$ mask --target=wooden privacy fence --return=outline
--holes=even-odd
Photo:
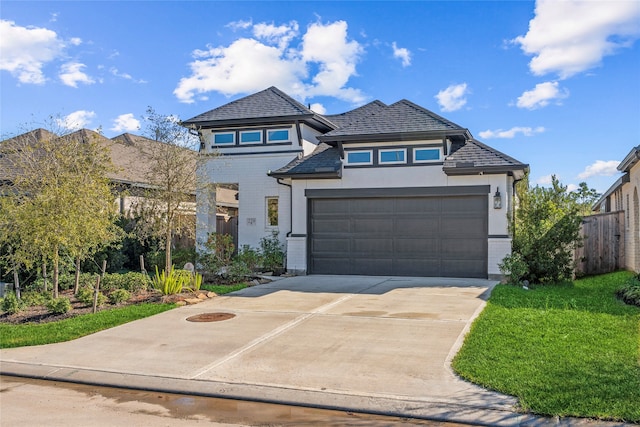
[[[624,211],[605,213],[584,217],[581,228],[581,234],[583,238],[583,246],[576,249],[575,254],[576,267],[575,271],[577,275],[591,275],[607,273],[624,268],[625,263],[624,242]]]

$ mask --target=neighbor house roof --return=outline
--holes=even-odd
[[[380,140],[392,140],[405,139],[431,137],[442,137],[452,135],[465,135],[470,137],[468,130],[430,111],[407,100],[401,100],[389,106],[385,105],[378,101],[374,106],[370,106],[366,114],[362,114],[355,120],[343,126],[322,135],[317,139],[328,143],[336,141],[344,142],[351,141],[355,142],[360,141],[370,142]]]
[[[292,161],[283,167],[275,171],[270,171],[269,175],[276,178],[296,178],[298,179],[310,177],[316,178],[341,178],[342,164],[338,148],[329,145],[322,142],[312,153],[306,156]]]
[[[452,153],[445,158],[443,170],[447,175],[458,175],[478,173],[502,173],[506,172],[519,171],[523,174],[528,170],[529,166],[505,154],[474,139],[472,139],[463,144],[452,145]]]
[[[633,147],[631,150],[620,163],[617,168],[620,172],[629,172],[632,167],[640,160],[640,146]]]
[[[271,87],[262,91],[236,100],[182,122],[183,125],[196,128],[201,126],[214,127],[223,127],[233,125],[240,125],[270,123],[289,122],[293,119],[306,121],[324,131],[331,130],[334,126],[323,117],[289,96],[275,87]]]

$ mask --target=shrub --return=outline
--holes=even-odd
[[[72,308],[71,303],[69,299],[65,297],[60,297],[52,299],[47,302],[46,306],[49,311],[54,314],[63,314],[69,312]]]
[[[108,297],[111,304],[115,304],[114,305],[122,303],[128,300],[131,296],[130,292],[125,289],[116,289],[110,293]]]
[[[76,298],[86,306],[92,306],[93,304],[95,288],[89,287],[83,287],[79,289]],[[98,292],[97,305],[100,306],[106,304],[107,298],[102,292]]]
[[[230,265],[233,254],[235,250],[235,246],[233,242],[233,237],[225,234],[211,233],[208,237],[207,241],[204,245],[205,251],[200,257],[200,262],[207,271],[215,274],[219,272],[222,267]]]
[[[23,302],[17,299],[16,295],[12,292],[8,292],[5,296],[2,302],[2,310],[9,314],[15,314],[21,311],[24,306]]]
[[[616,291],[616,296],[621,299],[626,303],[631,305],[635,305],[640,307],[640,277],[634,276],[625,282],[621,288]]]
[[[232,283],[236,283],[241,281],[245,279],[252,274],[252,270],[243,262],[239,260],[234,260],[227,268],[223,276],[226,280]]]
[[[528,265],[520,254],[515,252],[507,256],[498,264],[501,273],[507,277],[507,283],[514,285],[519,285],[523,277],[529,272]]]
[[[285,250],[284,252],[283,246],[278,238],[278,232],[274,231],[270,237],[265,237],[261,238],[260,243],[262,258],[262,267],[267,271],[273,271],[274,273],[284,268]]]
[[[242,263],[247,266],[246,267],[252,271],[256,271],[262,263],[262,257],[259,251],[253,248],[248,245],[243,245],[240,249],[238,254],[234,260],[238,261]]]
[[[151,284],[150,278],[145,274],[137,272],[130,272],[123,274],[106,274],[104,278],[101,282],[101,288],[107,290],[123,289],[131,292],[135,292],[147,290]]]
[[[41,292],[33,291],[25,292],[20,296],[22,296],[22,300],[26,306],[45,306],[50,299],[49,294],[45,294]]]
[[[193,292],[200,290],[203,280],[202,275],[196,272],[191,272],[184,270],[179,270],[188,273],[184,275],[183,289],[187,289]]]

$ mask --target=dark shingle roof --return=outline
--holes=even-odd
[[[328,132],[319,138],[324,141],[338,140],[348,137],[405,133],[424,133],[453,131],[462,132],[467,130],[458,125],[426,109],[406,100],[402,100],[384,108],[378,108],[370,114],[364,114],[357,120],[335,130]]]
[[[308,116],[314,115],[315,113],[303,105],[275,87],[271,87],[260,92],[241,98],[199,115],[183,122],[185,124],[196,124],[205,122],[239,120],[275,117]]]
[[[528,170],[528,165],[524,164],[517,160],[476,140],[472,139],[463,144],[458,144],[452,145],[452,154],[446,157],[444,162],[443,169],[448,175],[457,174],[462,174],[485,171],[489,172],[493,171],[497,172],[501,171],[524,170]]]
[[[302,158],[293,160],[288,164],[278,170],[270,172],[270,176],[276,177],[301,178],[311,175],[315,177],[323,177],[339,178],[341,175],[342,165],[340,155],[338,148],[329,145],[322,142],[311,154]]]
[[[329,115],[325,115],[326,118],[341,128],[377,113],[378,113],[388,107],[387,105],[378,100],[376,100],[350,111],[341,114]]]

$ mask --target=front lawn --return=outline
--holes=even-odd
[[[463,378],[491,389],[518,397],[522,410],[545,415],[572,416],[640,422],[640,308],[626,305],[615,297],[615,292],[632,275],[628,271],[577,280],[573,284],[539,287],[528,290],[508,285],[499,285],[495,287],[485,309],[472,326],[463,346],[453,361],[453,368]]]
[[[37,345],[68,341],[106,329],[114,327],[128,322],[157,314],[175,307],[175,304],[142,303],[144,304],[132,305],[103,311],[93,314],[86,314],[54,322],[38,324],[29,323],[25,324],[14,324],[0,323],[0,348],[6,348]]]

